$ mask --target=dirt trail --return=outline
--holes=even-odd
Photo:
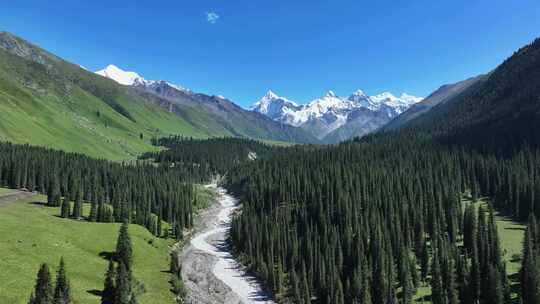
[[[9,204],[22,199],[31,197],[35,195],[37,195],[37,193],[24,191],[14,190],[14,191],[6,193],[0,194],[0,206]]]
[[[185,249],[182,256],[182,272],[185,283],[189,291],[188,303],[215,304],[238,304],[245,303],[270,304],[274,303],[265,293],[255,278],[245,273],[242,268],[230,253],[226,239],[226,235],[230,227],[232,214],[238,207],[236,199],[230,195],[225,190],[214,185],[207,186],[214,187],[217,194],[217,201],[207,210],[201,216],[197,226],[195,234],[190,243]]]

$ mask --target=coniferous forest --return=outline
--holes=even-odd
[[[186,138],[179,136],[172,136],[166,138],[152,139],[152,143],[157,146],[167,147],[168,149],[157,152],[149,152],[142,155],[140,159],[151,159],[166,167],[173,167],[184,176],[195,182],[202,183],[206,182],[216,175],[221,175],[225,174],[238,165],[248,160],[254,160],[277,152],[284,149],[276,146],[271,146],[255,140],[239,138],[214,138],[205,140]]]
[[[47,194],[47,204],[51,206],[62,207],[61,217],[81,218],[82,205],[85,201],[91,204],[88,220],[98,222],[128,222],[141,225],[157,236],[167,233],[162,227],[162,221],[166,221],[173,227],[172,234],[181,237],[183,228],[189,228],[193,223],[194,205],[197,203],[192,184],[186,182],[190,177],[178,171],[146,164],[127,164],[93,159],[82,155],[23,145],[15,145],[7,143],[0,143],[0,183],[16,189],[22,188]],[[70,201],[74,202],[71,209]]]
[[[292,148],[252,163],[244,163],[230,172],[227,179],[227,187],[240,197],[244,207],[234,218],[230,238],[237,255],[262,279],[282,303],[411,303],[417,288],[423,284],[430,284],[432,303],[540,303],[538,225],[535,220],[540,214],[540,148],[535,130],[540,106],[537,101],[540,39],[518,51],[495,70],[484,84],[470,89],[447,104],[443,104],[402,130],[373,135],[335,146],[306,151],[301,148]],[[494,218],[495,210],[522,222],[530,221],[524,242],[519,295],[513,299]],[[488,198],[489,204],[477,203],[480,197]]]

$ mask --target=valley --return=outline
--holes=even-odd
[[[213,2],[99,3],[62,0],[45,4],[30,0],[0,12],[7,29],[0,34],[0,304],[540,304],[540,39],[535,32],[540,4],[486,3],[387,3],[340,0],[331,5],[312,2]]]
[[[229,230],[232,215],[238,208],[236,199],[228,194],[223,188],[218,188],[214,185],[208,185],[216,194],[216,207],[204,214],[200,220],[203,224],[203,228],[191,239],[190,244],[185,250],[181,258],[183,262],[183,276],[186,281],[186,285],[190,290],[187,301],[190,302],[211,304],[216,303],[265,303],[270,304],[275,302],[270,300],[257,278],[245,272],[242,265],[236,261],[227,244],[227,234]]]

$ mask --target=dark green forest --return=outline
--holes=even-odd
[[[190,177],[178,171],[146,164],[137,164],[119,163],[93,159],[83,155],[23,145],[0,143],[0,184],[14,188],[22,188],[47,194],[47,204],[51,206],[62,206],[62,217],[81,218],[82,205],[85,201],[92,205],[88,220],[99,222],[128,222],[141,225],[157,236],[164,236],[170,232],[162,228],[162,221],[168,222],[173,228],[170,234],[180,237],[184,228],[189,228],[193,223],[194,208],[197,204],[192,184],[188,183]],[[74,201],[73,208],[70,208],[70,201]]]
[[[540,172],[540,151],[523,151],[510,158],[484,155],[476,152],[442,147],[429,141],[392,137],[357,141],[305,153],[296,150],[241,166],[229,174],[227,187],[240,196],[243,204],[242,212],[233,220],[231,240],[238,255],[266,281],[271,290],[295,303],[309,303],[311,298],[317,303],[395,303],[410,303],[421,280],[431,284],[434,303],[508,303],[510,293],[491,207],[486,210],[464,205],[461,198],[470,195],[475,202],[479,196],[493,197],[493,207],[522,220],[539,213],[540,184],[536,178]]]
[[[149,152],[142,155],[140,159],[151,159],[156,162],[165,167],[174,168],[184,176],[189,177],[191,181],[201,183],[207,183],[213,176],[225,174],[238,165],[249,160],[253,160],[277,153],[285,148],[269,145],[256,140],[240,138],[213,138],[205,140],[187,138],[180,136],[172,136],[167,138],[151,139],[154,145],[168,148],[169,149],[157,152]]]

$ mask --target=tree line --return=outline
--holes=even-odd
[[[192,227],[194,210],[197,206],[195,191],[186,173],[160,166],[140,162],[132,163],[118,163],[95,159],[79,154],[69,153],[43,148],[5,143],[0,143],[0,184],[17,189],[24,188],[30,191],[37,191],[47,194],[47,205],[61,207],[61,216],[79,219],[83,218],[83,203],[89,202],[91,206],[87,220],[101,222],[128,222],[141,225],[157,236],[174,236],[182,238],[182,229]],[[168,222],[172,228],[171,233],[162,228],[162,222]]]
[[[207,183],[214,175],[223,175],[241,163],[263,157],[271,153],[275,153],[285,148],[269,145],[256,140],[243,138],[221,138],[199,139],[188,138],[180,136],[172,136],[161,138],[153,138],[152,143],[157,146],[167,147],[168,149],[156,152],[147,152],[142,155],[140,159],[151,159],[165,167],[174,168],[183,175],[190,178],[192,182],[203,183]]]

